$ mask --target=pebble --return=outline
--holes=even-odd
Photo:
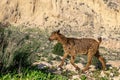
[[[80,80],[80,76],[78,75],[74,75],[72,78],[72,80]]]
[[[105,77],[106,76],[104,72],[105,71],[101,71],[101,74],[100,72],[101,77]]]
[[[110,77],[114,77],[114,73],[110,73]]]

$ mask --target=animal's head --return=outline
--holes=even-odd
[[[58,30],[53,32],[52,32],[51,36],[49,38],[50,41],[57,40],[58,40],[60,34],[60,30]]]

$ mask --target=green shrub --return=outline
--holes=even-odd
[[[36,57],[36,54],[35,54],[38,50],[41,44],[39,40],[40,37],[39,36],[35,31],[31,32],[33,31],[30,32],[30,29],[26,29],[22,27],[15,27],[11,26],[7,28],[0,28],[0,61],[3,63],[2,70],[11,69],[17,68],[19,69],[21,67],[25,67],[32,64],[34,61]]]
[[[64,52],[63,47],[61,43],[57,43],[53,48],[53,51],[52,52],[57,55],[63,56]]]
[[[110,80],[106,77],[101,77],[100,80]]]
[[[83,75],[79,78],[82,80],[87,80],[87,77],[84,75]]]
[[[98,69],[101,69],[102,67],[102,65],[98,58],[94,57],[93,57],[92,61],[92,65],[96,65],[94,66]]]
[[[67,77],[66,77],[59,75],[52,74],[48,72],[48,73],[35,69],[31,68],[33,69],[22,69],[23,72],[20,74],[18,74],[15,70],[13,73],[1,74],[0,76],[0,80],[68,80]]]

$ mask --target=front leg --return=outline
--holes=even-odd
[[[81,69],[74,63],[75,59],[75,56],[71,56],[71,60],[70,61],[71,63],[76,69],[77,70],[79,71]]]
[[[62,68],[62,67],[64,64],[64,62],[66,58],[68,55],[68,53],[65,53],[64,55],[61,63],[58,67]]]
[[[87,58],[88,56],[87,60],[88,60],[86,65],[84,69],[81,71],[84,72],[89,69],[90,64],[91,65],[93,54],[92,56],[91,52],[89,52]]]

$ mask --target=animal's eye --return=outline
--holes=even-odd
[[[52,33],[55,34],[56,34],[56,32]]]
[[[52,33],[55,34],[55,33],[56,32]]]

